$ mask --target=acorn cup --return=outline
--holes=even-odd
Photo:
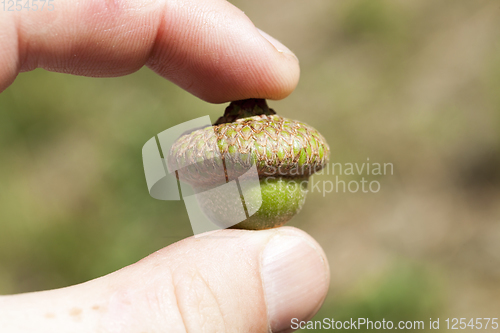
[[[262,99],[249,99],[230,103],[224,114],[212,126],[194,130],[181,136],[171,147],[167,161],[169,170],[178,170],[177,176],[180,181],[189,184],[195,193],[200,206],[206,215],[221,228],[235,228],[257,230],[278,227],[284,224],[300,211],[306,199],[309,176],[323,168],[329,159],[329,148],[323,136],[312,127],[304,123],[283,118],[267,106],[266,101]],[[238,191],[234,190],[234,186],[224,186],[231,182],[236,182]],[[242,222],[234,224],[235,219]]]

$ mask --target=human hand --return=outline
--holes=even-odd
[[[209,102],[218,103],[249,98],[281,99],[291,93],[298,82],[299,70],[297,58],[282,44],[266,34],[260,32],[241,11],[226,1],[218,0],[117,0],[111,1],[87,0],[83,1],[60,1],[54,4],[54,11],[0,11],[0,92],[6,89],[20,72],[41,68],[51,71],[96,77],[114,77],[133,73],[145,65],[182,88]]]
[[[328,264],[321,248],[310,236],[295,228],[282,227],[262,231],[222,230],[201,238],[190,237],[158,251],[138,262],[108,275],[79,285],[55,290],[0,297],[0,326],[5,333],[30,332],[64,333],[113,332],[278,332],[290,330],[291,318],[306,320],[316,313],[323,301],[328,288],[329,278]]]
[[[132,265],[106,276],[78,285],[56,290],[0,297],[0,326],[2,332],[192,332],[257,332],[289,330],[291,317],[306,321],[319,309],[327,292],[329,281],[328,263],[319,245],[305,233],[293,228],[286,227],[262,231],[222,230],[198,239],[189,238],[165,248]],[[209,102],[221,102],[250,98],[280,99],[287,96],[296,86],[299,75],[298,63],[294,55],[283,45],[257,30],[241,11],[223,0],[121,1],[89,1],[83,2],[57,2],[53,12],[0,12],[0,92],[12,83],[18,73],[40,67],[54,71],[97,77],[127,75],[145,65],[195,95]]]

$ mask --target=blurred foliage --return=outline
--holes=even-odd
[[[144,176],[141,151],[143,143],[156,133],[179,123],[210,112],[210,107],[146,70],[120,79],[94,79],[74,77],[37,70],[28,74],[20,75],[13,86],[0,96],[1,114],[0,143],[2,158],[0,181],[2,185],[0,205],[1,222],[0,245],[0,291],[4,293],[59,287],[84,281],[110,272],[138,260],[156,250],[191,234],[189,222],[182,202],[164,202],[152,200],[147,191]],[[212,112],[212,118],[218,116]]]
[[[322,132],[330,145],[334,163],[394,163],[394,175],[339,175],[341,180],[379,180],[382,189],[377,193],[310,193],[303,211],[289,223],[305,230],[318,240],[329,257],[332,277],[329,297],[316,319],[368,317],[373,320],[424,320],[435,316],[490,317],[500,306],[500,235],[500,19],[496,0],[467,1],[463,0],[361,0],[343,1],[314,0],[234,1],[260,28],[281,40],[296,53],[301,62],[302,78],[296,91],[287,99],[269,104],[282,115],[307,122]],[[192,233],[183,202],[159,202],[149,197],[143,173],[141,147],[154,134],[182,122],[208,114],[215,121],[225,106],[206,104],[145,69],[131,75],[112,79],[83,78],[37,70],[21,74],[0,98],[0,294],[55,288],[82,282],[116,270]],[[316,181],[337,181],[334,174],[315,176]]]
[[[417,263],[398,262],[381,277],[372,277],[354,288],[354,291],[347,295],[338,295],[334,301],[327,302],[311,321],[321,320],[328,318],[338,321],[352,321],[357,322],[359,318],[374,321],[392,321],[395,328],[400,321],[424,321],[424,325],[428,328],[428,318],[436,319],[439,312],[440,300],[444,297],[440,293],[440,279]],[[369,327],[364,325],[357,327],[356,331],[363,332],[374,331]],[[301,331],[315,332],[315,330],[306,329]]]

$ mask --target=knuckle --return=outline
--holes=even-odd
[[[195,269],[177,271],[173,276],[173,287],[179,312],[187,332],[227,332],[226,325],[221,307],[217,296],[205,278]]]

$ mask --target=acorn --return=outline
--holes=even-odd
[[[211,126],[193,130],[180,136],[171,147],[167,161],[169,170],[178,170],[177,175],[178,179],[192,187],[203,211],[214,223],[223,228],[227,227],[256,230],[278,227],[284,224],[300,211],[306,199],[309,176],[323,168],[328,161],[330,152],[325,139],[318,131],[305,123],[281,117],[262,99],[250,99],[231,102],[224,114]],[[230,189],[235,187],[222,186],[231,182],[238,184],[239,194]],[[239,223],[234,224],[235,218]],[[241,208],[243,204],[244,216]]]

